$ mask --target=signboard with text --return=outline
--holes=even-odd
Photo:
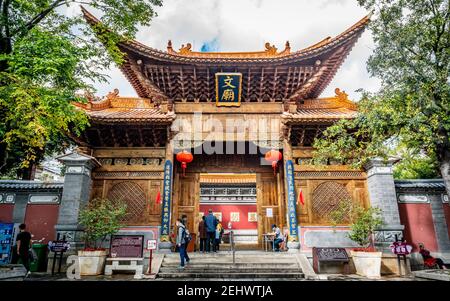
[[[6,264],[10,262],[11,254],[11,247],[13,242],[14,236],[14,224],[12,223],[0,223],[0,264]]]
[[[48,243],[48,247],[51,252],[66,252],[70,247],[70,243],[64,240],[57,240],[55,241],[49,241]]]
[[[412,250],[412,246],[409,245],[405,242],[397,241],[399,242],[395,242],[390,246],[393,253],[397,255],[406,255],[410,254]]]
[[[170,210],[172,194],[172,178],[173,166],[171,160],[166,160],[164,168],[163,196],[162,201],[161,227],[160,236],[160,242],[166,242],[170,241]]]
[[[216,106],[241,106],[242,82],[242,73],[216,73]]]
[[[148,240],[147,243],[147,250],[156,250],[157,248],[157,240]]]
[[[288,221],[290,233],[290,237],[295,241],[298,241],[298,227],[296,209],[296,196],[295,189],[294,170],[294,166],[292,160],[286,160],[286,179],[287,183],[288,211]]]
[[[113,235],[111,241],[110,254],[112,258],[142,258],[143,254],[143,250],[144,236],[142,235]]]

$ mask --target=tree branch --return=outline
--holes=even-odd
[[[25,25],[25,28],[29,31],[35,26],[51,12],[56,8],[61,5],[67,3],[66,1],[62,0],[56,0],[56,1],[52,3],[49,7],[38,14]]]
[[[35,16],[20,30],[19,30],[13,34],[18,34],[20,38],[20,36],[24,36],[25,34],[31,30],[41,21],[56,8],[65,4],[68,4],[74,1],[70,0],[55,0],[49,7],[39,13]]]

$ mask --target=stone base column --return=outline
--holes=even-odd
[[[371,206],[380,208],[382,211],[382,215],[384,222],[384,224],[375,235],[376,245],[379,249],[385,252],[391,252],[389,245],[395,241],[395,235],[397,235],[399,239],[403,237],[404,226],[400,224],[400,218],[397,199],[394,182],[392,165],[396,160],[391,159],[386,162],[380,158],[374,158],[365,167],[367,171],[368,180],[367,178],[369,197]]]
[[[60,236],[61,240],[65,234],[67,240],[71,245],[70,251],[65,255],[76,254],[76,251],[84,247],[83,233],[83,229],[78,223],[79,213],[83,206],[89,201],[92,183],[91,174],[92,169],[100,164],[96,159],[91,156],[74,152],[74,153],[64,155],[56,158],[65,164],[66,168],[63,191],[61,201],[59,212],[57,225],[55,227],[56,231]]]

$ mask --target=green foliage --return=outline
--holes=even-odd
[[[107,237],[116,233],[121,227],[121,221],[126,213],[126,205],[119,202],[114,202],[114,203],[107,199],[96,198],[89,202],[87,206],[80,211],[79,219],[79,223],[84,226],[85,244],[85,248],[92,248],[96,249],[101,246]]]
[[[392,154],[392,144],[400,144],[437,160],[442,176],[448,179],[450,164],[450,86],[448,80],[450,76],[450,9],[448,0],[358,0],[360,4],[374,12],[370,25],[376,45],[373,53],[368,62],[368,72],[382,80],[382,86],[379,92],[375,94],[365,93],[359,104],[359,115],[353,120],[341,121],[326,130],[322,139],[316,141],[314,145],[317,149],[315,160],[320,161],[330,157],[350,161],[357,157],[356,166],[362,166],[370,157],[380,157],[385,158]],[[447,179],[446,186],[450,185]]]
[[[415,152],[408,149],[405,149],[398,152],[401,154],[401,160],[399,163],[395,164],[393,170],[395,179],[431,179],[439,177],[439,169],[435,158],[431,158],[425,155],[417,154]]]
[[[90,0],[81,2],[89,9],[95,8],[103,24],[91,28],[84,19],[78,6],[80,2],[75,0],[2,0],[0,4],[0,120],[0,175],[5,176],[38,163],[47,155],[62,152],[74,143],[69,137],[77,136],[89,125],[87,117],[73,106],[72,102],[86,102],[85,98],[80,95],[94,90],[91,83],[106,82],[108,77],[104,73],[113,63],[122,64],[122,54],[116,44],[120,41],[134,37],[139,26],[147,26],[155,15],[153,7],[162,5],[160,0],[131,1],[103,0]],[[69,13],[72,9],[78,10],[77,14]]]
[[[351,201],[347,202],[341,202],[338,208],[330,213],[330,219],[333,226],[334,227],[341,224],[350,224],[350,232],[348,233],[348,237],[362,247],[367,247],[373,243],[372,238],[374,232],[382,226],[383,222],[381,213],[382,213],[381,209],[374,207],[365,208],[358,204],[355,204]]]

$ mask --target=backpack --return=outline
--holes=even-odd
[[[191,234],[187,234],[186,231],[186,229],[182,227],[181,228],[183,229],[182,240],[184,240],[184,243],[187,245],[192,239],[192,238]]]

